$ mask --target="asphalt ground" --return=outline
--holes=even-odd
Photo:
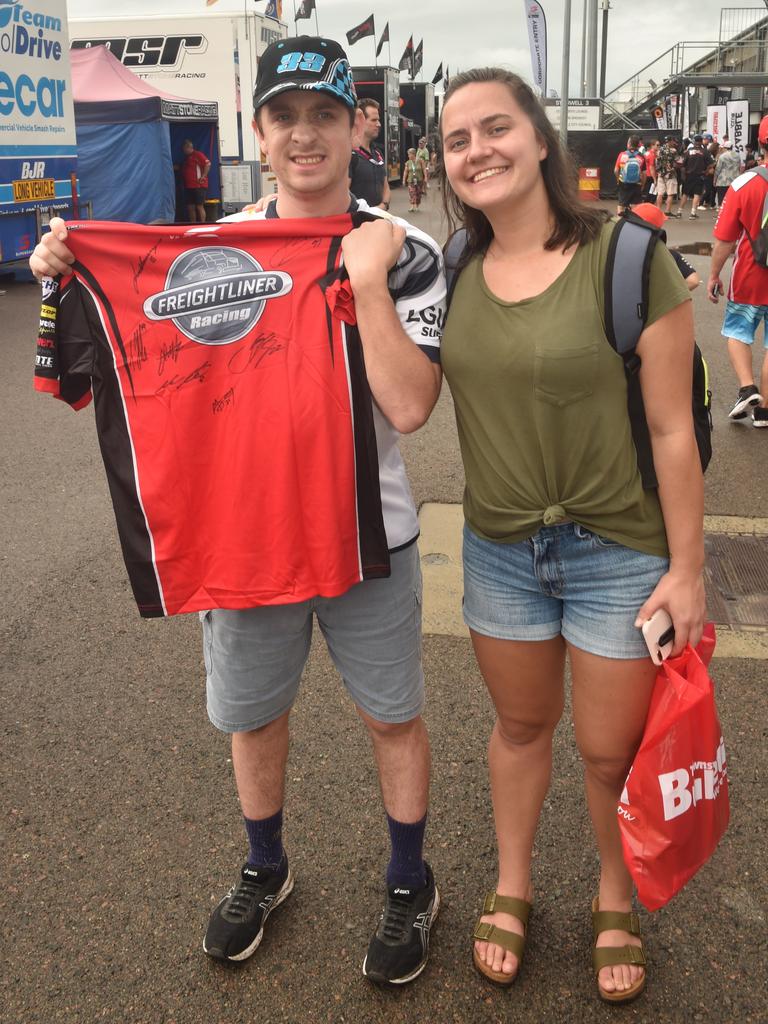
[[[28,283],[0,283],[0,467],[2,490],[0,536],[3,846],[0,904],[3,944],[0,1020],[9,1024],[234,1024],[253,1020],[289,1022],[582,1022],[613,1019],[654,1022],[763,1022],[768,1015],[766,906],[768,818],[763,790],[767,743],[765,662],[717,659],[712,665],[727,746],[732,808],[731,826],[713,859],[669,906],[641,919],[651,964],[646,995],[626,1008],[599,1003],[590,966],[590,902],[595,891],[597,863],[582,794],[581,771],[567,712],[556,735],[553,783],[543,814],[535,851],[535,908],[522,976],[509,992],[490,987],[472,969],[470,935],[484,893],[495,881],[495,847],[484,760],[492,713],[467,639],[426,635],[427,723],[433,744],[433,787],[427,850],[444,898],[427,971],[402,991],[381,991],[366,983],[359,969],[381,905],[387,839],[369,744],[321,643],[314,644],[294,715],[284,835],[297,878],[295,894],[270,920],[262,947],[242,968],[224,968],[205,957],[200,946],[209,913],[234,880],[246,850],[226,738],[210,727],[205,712],[203,664],[196,616],[140,621],[125,577],[90,409],[77,414],[31,389],[39,289]],[[708,303],[701,287],[694,297],[698,339],[710,361],[714,383],[715,455],[706,479],[708,514],[765,516],[768,435],[725,420],[735,390],[719,332],[722,312]],[[462,477],[449,393],[446,388],[428,425],[403,443],[417,503],[461,501]],[[670,224],[670,242],[708,241],[713,215]],[[436,195],[432,192],[414,221],[443,238]],[[404,211],[407,198],[398,190],[393,209]],[[708,261],[692,258],[703,275]]]

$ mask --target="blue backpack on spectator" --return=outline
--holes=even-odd
[[[626,150],[622,155],[627,157],[626,161],[621,164],[619,170],[619,179],[622,184],[639,184],[641,180],[641,176],[644,164],[643,159],[639,151],[631,150]]]

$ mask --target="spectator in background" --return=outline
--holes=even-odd
[[[695,135],[692,148],[686,154],[683,165],[683,193],[680,203],[679,212],[681,217],[687,201],[690,197],[692,204],[689,219],[696,219],[698,215],[698,210],[704,190],[705,174],[710,161],[709,155],[704,151],[702,135]]]
[[[419,159],[417,149],[409,148],[407,152],[408,159],[405,164],[403,176],[403,184],[408,186],[410,204],[408,212],[418,212],[425,188],[426,174],[426,167],[423,160]]]
[[[679,218],[680,214],[671,210],[672,203],[678,194],[678,185],[677,164],[679,153],[677,138],[668,137],[659,149],[655,159],[656,189],[656,198],[657,206],[661,209],[663,203],[666,203],[666,216]]]
[[[188,139],[183,141],[182,150],[184,157],[181,169],[188,220],[193,223],[197,222],[204,223],[206,219],[205,209],[204,205],[208,186],[208,175],[211,165],[210,160],[201,152],[196,150],[192,141]]]
[[[645,153],[646,171],[646,179],[643,191],[643,196],[655,196],[657,192],[657,188],[656,177],[657,179],[656,164],[658,155],[660,148],[660,140],[654,139],[649,145]]]
[[[704,184],[704,191],[701,204],[700,209],[715,208],[714,174],[715,166],[719,150],[719,143],[714,140],[712,134],[706,133],[703,135],[704,145],[704,150],[709,158],[709,163],[705,171]]]
[[[417,158],[423,163],[424,171],[424,191],[428,189],[430,162],[430,152],[427,143],[426,137],[421,137],[418,143],[418,147],[416,153]]]
[[[730,140],[724,139],[722,143],[718,154],[714,172],[714,183],[718,208],[721,206],[728,188],[740,173],[741,169],[741,163],[738,154],[734,153]]]
[[[664,227],[667,217],[663,211],[651,203],[642,203],[633,208],[632,213],[649,223],[654,227],[661,229],[660,237],[666,245],[667,239]],[[669,249],[671,254],[690,292],[696,289],[701,282],[700,277],[693,266],[675,249]]]
[[[381,130],[380,105],[376,100],[369,98],[361,98],[356,105],[363,111],[365,118],[359,143],[353,150],[349,170],[350,190],[355,197],[363,200],[371,207],[378,206],[385,210],[389,210],[390,194],[386,161],[383,154],[374,144]]]
[[[729,257],[734,254],[722,333],[727,339],[729,358],[739,385],[738,396],[728,415],[731,420],[745,420],[751,411],[753,427],[768,428],[768,336],[764,333],[768,327],[768,269],[756,263],[751,242],[759,237],[763,223],[763,209],[768,190],[768,181],[751,168],[737,178],[727,189],[714,230],[715,241],[707,290],[709,300],[717,304],[724,289],[720,274]],[[762,323],[764,352],[759,388],[755,384],[752,349],[756,334]],[[762,119],[758,131],[758,142],[764,162],[768,151],[768,115]]]
[[[614,170],[618,186],[618,202],[617,213],[620,215],[631,206],[640,202],[643,187],[645,180],[645,158],[640,151],[641,140],[639,136],[633,135],[628,138],[626,150],[622,151],[617,157]]]

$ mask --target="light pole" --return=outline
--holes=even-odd
[[[562,67],[561,96],[560,136],[564,146],[567,146],[568,132],[568,114],[570,41],[571,19],[571,0],[565,0]]]
[[[599,95],[600,99],[605,99],[605,94],[606,63],[607,55],[608,15],[610,8],[610,0],[602,0],[602,29],[601,52],[601,66]],[[768,0],[765,0],[767,6]]]

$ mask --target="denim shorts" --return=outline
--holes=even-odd
[[[727,338],[733,338],[751,346],[754,341],[755,335],[761,323],[765,325],[764,338],[764,345],[768,350],[768,305],[751,305],[727,300],[725,316],[721,334]]]
[[[464,620],[471,630],[492,638],[522,641],[543,641],[561,635],[576,648],[604,657],[618,659],[636,659],[649,655],[642,633],[633,625],[638,612],[668,568],[668,559],[640,552],[593,533],[572,521],[542,528],[533,538],[517,543],[498,543],[482,539],[464,526]]]
[[[271,722],[290,709],[298,692],[300,678],[309,654],[315,616],[333,660],[353,701],[375,720],[387,723],[408,722],[421,712],[424,699],[424,679],[421,660],[421,574],[417,543],[390,555],[391,577],[362,581],[337,598],[314,598],[300,603],[239,610],[216,609],[201,613],[209,720],[218,728],[227,733],[252,730]]]

